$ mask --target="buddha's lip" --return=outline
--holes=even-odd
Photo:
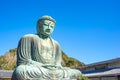
[[[49,29],[47,29],[46,32],[51,32],[51,30]]]

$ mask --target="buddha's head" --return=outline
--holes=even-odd
[[[56,22],[51,16],[44,16],[38,20],[37,25],[37,33],[42,36],[47,37],[49,37],[52,33],[54,30]]]

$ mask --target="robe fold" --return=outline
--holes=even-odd
[[[77,70],[68,68],[67,67],[63,67],[61,66],[62,56],[61,50],[59,45],[58,42],[57,42],[51,38],[48,39],[48,43],[43,39],[38,36],[39,35],[32,34],[28,34],[21,38],[21,40],[19,42],[17,52],[17,66],[13,73],[12,80],[66,80],[64,79],[71,80],[74,78],[74,80],[77,76],[77,75],[81,74],[81,72]]]

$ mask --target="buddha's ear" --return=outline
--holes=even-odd
[[[37,27],[39,27],[43,25],[43,21],[38,21],[37,23]]]
[[[37,33],[39,34],[42,28],[42,22],[38,21],[36,27]]]

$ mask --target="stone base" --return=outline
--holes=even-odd
[[[59,79],[56,78],[52,79],[47,79],[48,80],[78,80],[76,79],[71,79],[63,78]],[[40,78],[32,78],[28,79],[25,80],[46,80],[46,79]]]

